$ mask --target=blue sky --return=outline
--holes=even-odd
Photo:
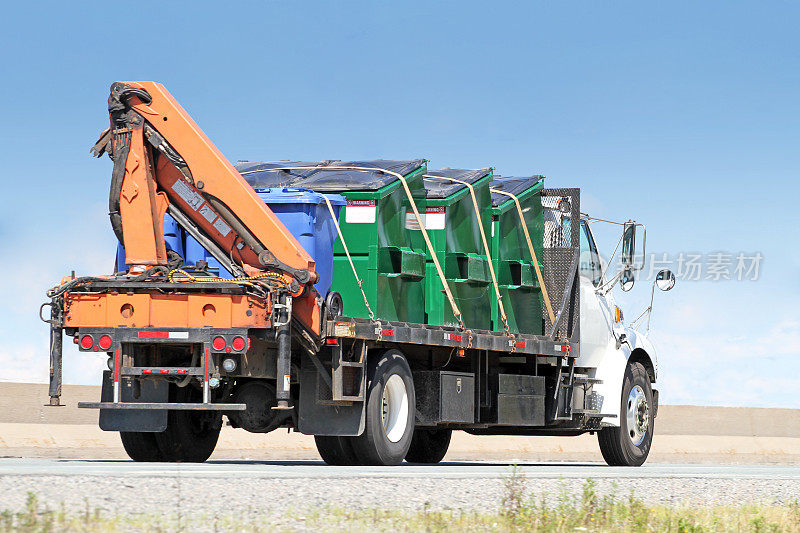
[[[341,2],[164,3],[150,4],[17,3],[4,8],[0,45],[2,68],[0,128],[0,178],[3,188],[0,215],[0,380],[46,380],[46,327],[35,317],[46,288],[74,269],[80,274],[109,272],[115,243],[105,214],[111,161],[91,159],[87,151],[107,122],[105,99],[114,80],[154,80],[165,84],[229,159],[300,159],[429,158],[431,168],[493,166],[503,175],[544,173],[550,186],[581,187],[584,210],[603,218],[634,218],[648,225],[648,250],[660,253],[761,252],[764,257],[758,282],[679,281],[672,293],[658,294],[651,333],[659,348],[661,397],[665,403],[800,407],[797,397],[800,327],[796,304],[800,295],[800,250],[796,243],[800,164],[800,37],[795,29],[800,9],[791,2],[674,2],[655,5],[636,2]],[[64,363],[67,383],[94,383],[103,360],[69,350]],[[627,317],[638,315],[650,294],[645,281],[621,298]],[[611,251],[616,241],[616,229],[598,234],[601,248]]]

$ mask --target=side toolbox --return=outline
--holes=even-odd
[[[500,425],[527,426],[545,426],[545,378],[541,376],[502,374],[497,374],[495,378],[495,388],[497,395],[496,423]]]
[[[475,374],[444,371],[420,371],[413,373],[417,406],[417,425],[424,426],[431,426],[440,423],[475,423]]]

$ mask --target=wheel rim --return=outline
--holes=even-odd
[[[402,438],[406,431],[408,423],[409,403],[408,395],[404,381],[400,375],[394,374],[387,381],[384,387],[382,397],[382,426],[387,439],[391,442],[397,442]]]
[[[627,425],[628,435],[631,441],[635,446],[639,446],[645,439],[649,426],[649,408],[645,393],[641,386],[637,385],[630,390],[627,405]]]

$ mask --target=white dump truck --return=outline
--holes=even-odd
[[[98,156],[108,152],[114,162],[110,192],[110,223],[120,243],[115,274],[65,279],[49,291],[51,405],[60,405],[63,334],[71,337],[81,352],[107,357],[100,401],[81,403],[78,407],[99,409],[101,429],[119,432],[126,452],[136,461],[205,461],[214,450],[223,423],[259,434],[286,427],[314,437],[321,456],[330,465],[437,463],[445,457],[454,429],[478,435],[575,435],[596,431],[604,458],[611,465],[642,465],[650,451],[658,405],[656,352],[646,335],[625,322],[611,290],[629,290],[644,264],[644,227],[632,221],[621,223],[620,252],[614,269],[601,261],[589,224],[598,221],[581,213],[579,188],[544,189],[542,178],[501,179],[491,169],[426,171],[427,160],[286,162],[231,165],[161,84],[150,82],[116,82],[109,98],[110,125],[93,148]],[[652,283],[650,311],[654,287],[669,291],[676,278],[664,269]]]

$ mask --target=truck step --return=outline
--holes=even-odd
[[[341,344],[333,347],[331,363],[331,405],[348,405],[354,402],[361,402],[365,400],[366,386],[366,367],[364,361],[366,361],[366,342],[362,341],[359,348],[358,361],[351,361],[344,358]]]
[[[617,418],[618,416],[619,415],[613,414],[607,414],[592,412],[583,412],[584,415],[589,418]],[[577,414],[577,413],[581,413],[581,410],[574,410],[573,412]]]
[[[600,379],[591,377],[584,375],[575,375],[573,379],[574,383],[589,384],[601,384],[604,382]]]

